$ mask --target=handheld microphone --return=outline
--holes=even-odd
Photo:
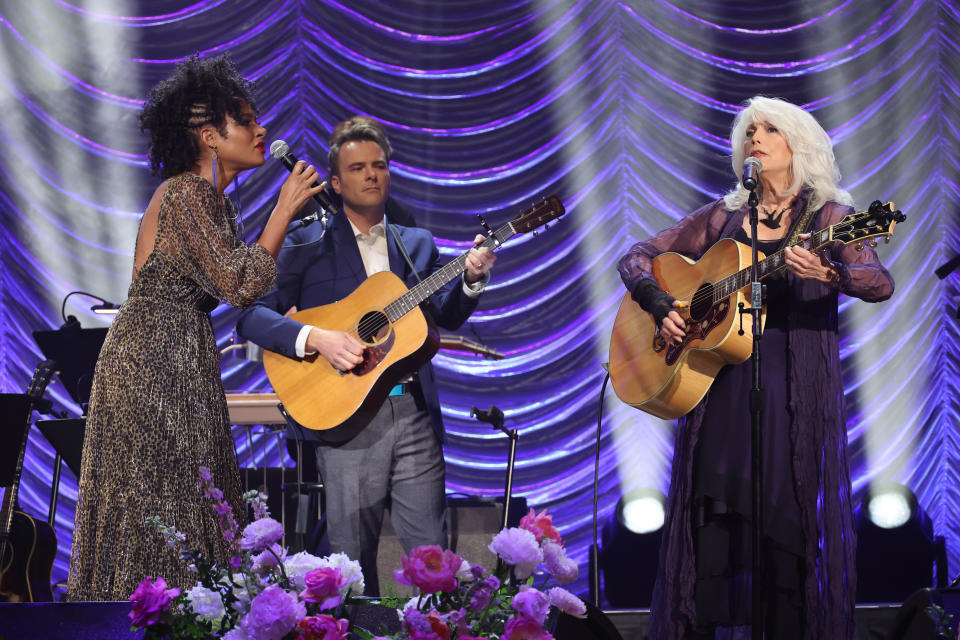
[[[744,188],[752,191],[757,187],[758,179],[762,169],[762,163],[758,158],[750,156],[746,159],[744,165],[742,177],[742,184]]]
[[[273,157],[278,160],[286,167],[288,171],[292,171],[298,161],[295,155],[290,152],[289,145],[284,141],[279,139],[270,144],[270,152]],[[332,202],[327,194],[324,190],[314,195],[313,199],[318,203],[321,208],[321,212],[325,215],[334,215],[338,213],[338,209]],[[318,184],[315,182],[313,186]]]

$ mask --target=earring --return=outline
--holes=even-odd
[[[218,187],[217,164],[218,164],[217,159],[218,160],[216,147],[211,147],[212,151],[212,171],[213,185],[216,191]]]

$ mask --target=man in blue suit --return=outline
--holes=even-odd
[[[384,215],[390,185],[389,162],[392,150],[382,128],[363,123],[346,126],[331,144],[329,159],[332,187],[343,199],[343,215],[334,216],[326,233],[318,224],[290,233],[278,260],[278,279],[275,288],[240,316],[238,334],[268,349],[293,358],[318,353],[339,370],[348,371],[361,362],[364,346],[351,334],[305,325],[283,315],[292,308],[307,309],[344,299],[371,274],[389,269],[411,286],[440,268],[439,254],[432,235],[426,229],[393,225]],[[405,552],[421,544],[445,545],[445,469],[441,445],[445,437],[433,370],[429,363],[415,371],[410,371],[393,390],[370,423],[354,438],[343,444],[322,444],[317,447],[317,463],[325,485],[325,501],[330,547],[360,561],[367,579],[367,594],[376,595],[376,553],[384,508],[390,505],[392,522]],[[438,326],[453,330],[463,324],[476,307],[496,256],[487,248],[474,248],[469,251],[464,274],[421,305]],[[415,276],[398,246],[397,236],[409,255]],[[317,401],[322,403],[324,390],[317,389]]]

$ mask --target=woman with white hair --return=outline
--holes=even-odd
[[[874,303],[892,295],[894,282],[871,248],[835,243],[820,255],[795,246],[785,249],[787,270],[766,279],[766,324],[760,345],[763,369],[764,538],[761,551],[764,564],[765,632],[772,638],[854,638],[855,547],[839,346],[837,296],[841,293]],[[679,421],[657,581],[653,600],[650,638],[725,638],[747,629],[751,621],[752,553],[750,451],[752,364],[748,361],[722,368],[703,402]],[[739,183],[746,157],[757,157],[763,165],[759,178],[759,249],[767,254],[778,251],[792,233],[826,228],[852,212],[850,195],[838,187],[839,173],[828,135],[809,113],[783,100],[755,96],[736,117],[731,136],[732,162],[739,184],[724,197],[701,207],[670,228],[634,245],[619,263],[619,272],[634,300],[654,317],[665,340],[681,343],[685,328],[678,301],[660,289],[652,273],[652,259],[664,252],[676,252],[697,260],[722,237],[750,244],[748,193]]]

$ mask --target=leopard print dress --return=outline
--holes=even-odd
[[[237,307],[249,306],[272,287],[277,275],[274,260],[261,245],[246,245],[237,239],[232,206],[204,179],[191,173],[170,178],[159,209],[154,249],[135,276],[125,301],[110,329],[97,362],[86,427],[68,586],[70,600],[126,600],[144,576],[162,576],[170,585],[189,589],[197,579],[158,533],[145,527],[144,520],[153,514],[186,535],[187,545],[223,566],[229,561],[228,547],[219,529],[217,513],[199,491],[199,465],[206,465],[242,525],[247,518],[221,379],[218,351],[209,314],[221,299]]]

